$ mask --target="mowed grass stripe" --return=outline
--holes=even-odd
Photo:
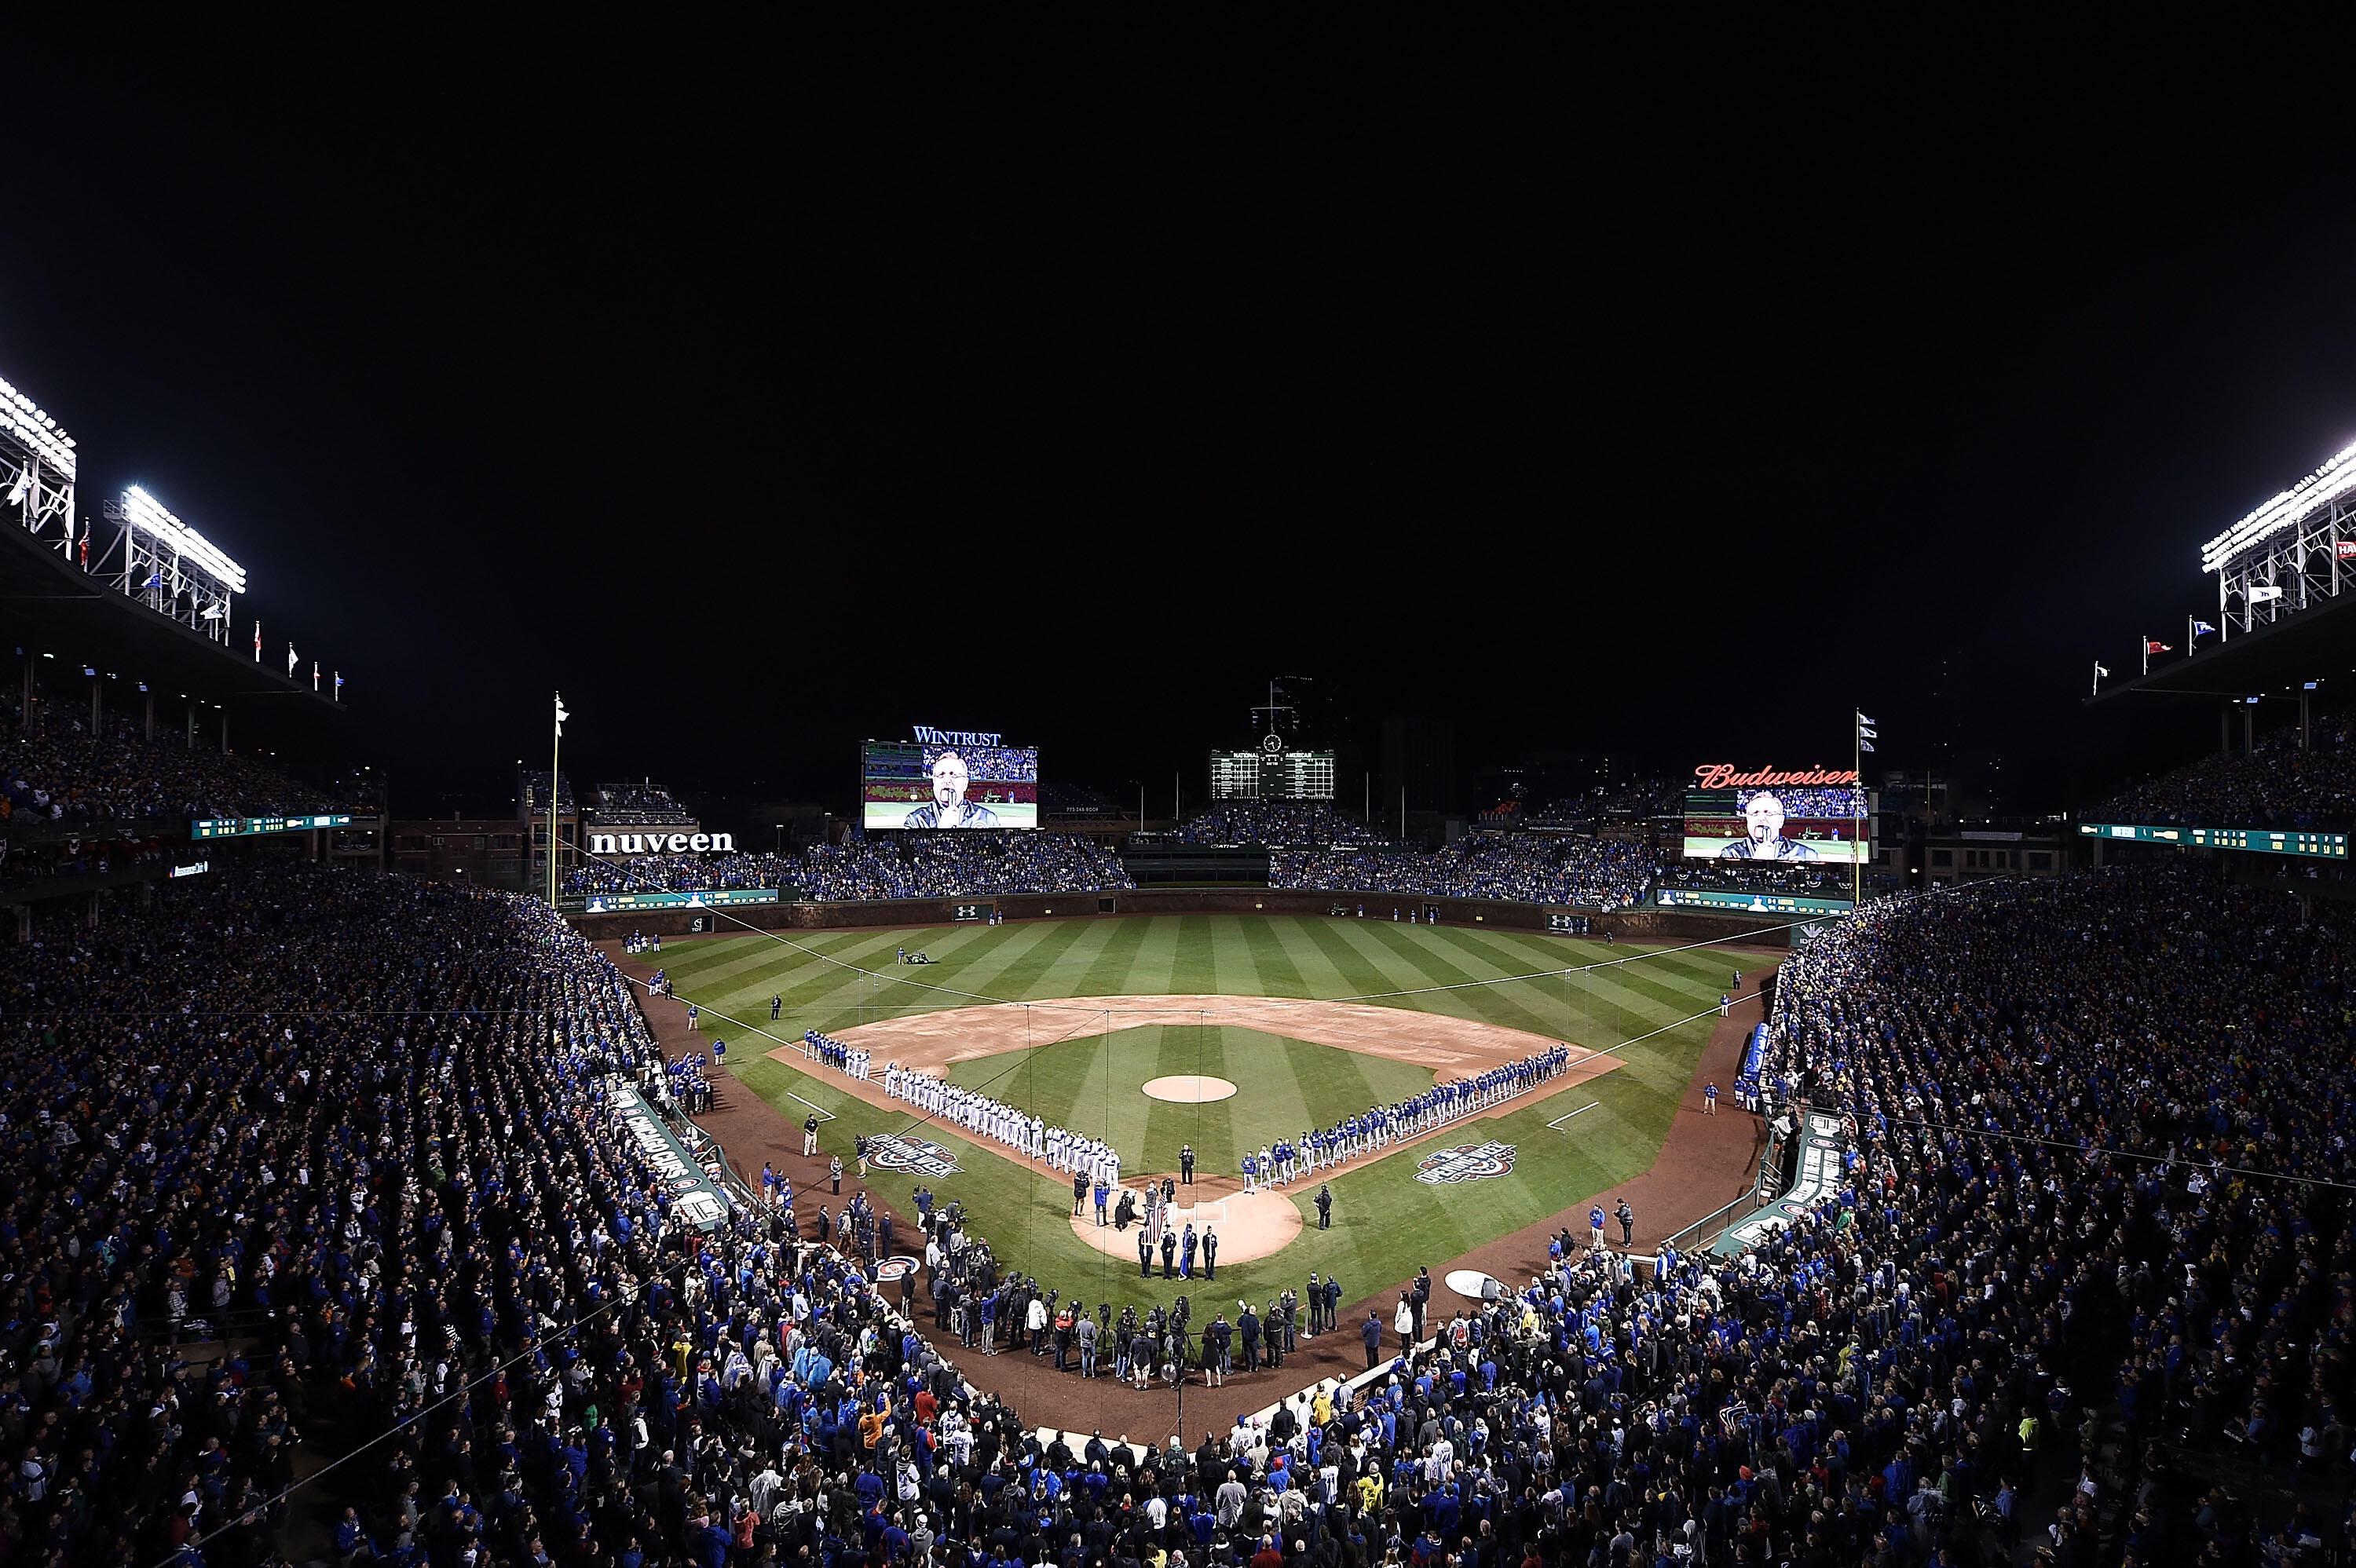
[[[1243,944],[1258,995],[1302,997],[1312,996],[1285,945],[1277,939],[1274,927],[1265,915],[1256,914],[1238,917],[1238,940]]]
[[[1085,996],[1128,994],[1133,990],[1148,992],[1168,988],[1156,981],[1166,978],[1170,963],[1169,945],[1175,940],[1163,917],[1132,917],[1119,922],[1113,936],[1089,961],[1087,967],[1076,976],[1057,977],[1069,987],[1065,994]]]
[[[969,955],[961,948],[953,954],[954,968],[943,977],[961,989],[1012,1000],[1036,994],[1032,988],[1037,978],[1052,970],[1087,928],[1074,922],[1019,926],[1003,940],[980,948]],[[978,932],[988,933],[991,928],[979,926]]]
[[[1383,952],[1392,973],[1413,976],[1402,989],[1445,986],[1460,987],[1393,999],[1383,1005],[1406,1004],[1419,1010],[1483,1019],[1552,1038],[1559,1038],[1560,1018],[1547,1016],[1501,992],[1501,987],[1463,985],[1484,978],[1465,970],[1423,938],[1441,934],[1410,926],[1395,937],[1387,933],[1343,932],[1344,941],[1362,941]]]
[[[1286,965],[1301,977],[1304,996],[1316,998],[1335,998],[1365,989],[1350,983],[1333,954],[1329,953],[1314,936],[1314,923],[1309,920],[1280,917],[1268,921],[1271,936]]]
[[[1212,982],[1205,989],[1223,995],[1269,995],[1252,951],[1252,939],[1244,927],[1241,918],[1215,919],[1205,917],[1209,923]]]
[[[1346,988],[1345,996],[1362,996],[1394,991],[1414,983],[1412,976],[1396,972],[1387,966],[1387,955],[1361,947],[1337,928],[1345,923],[1332,919],[1326,923],[1304,922],[1301,927]]]

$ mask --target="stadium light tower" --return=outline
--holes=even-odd
[[[70,552],[74,539],[74,505],[77,460],[74,440],[28,397],[0,379],[0,485],[4,485],[7,505],[16,510],[22,526],[37,536],[57,524],[56,547]]]
[[[109,515],[122,524],[123,567],[121,591],[161,613],[205,633],[212,640],[227,643],[234,595],[247,588],[244,569],[135,485],[123,493],[119,506],[108,507]]]

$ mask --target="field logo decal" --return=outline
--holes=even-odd
[[[1493,1141],[1480,1144],[1464,1144],[1440,1149],[1426,1156],[1418,1165],[1415,1179],[1419,1182],[1434,1185],[1450,1184],[1503,1177],[1514,1169],[1515,1148],[1514,1145]]]
[[[871,1164],[888,1170],[910,1172],[931,1177],[944,1177],[961,1170],[950,1150],[925,1138],[889,1134],[873,1136],[867,1141],[867,1158]]]

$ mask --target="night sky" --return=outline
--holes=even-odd
[[[2179,643],[2186,613],[2215,603],[2198,543],[2356,437],[2356,271],[2345,94],[2295,41],[2019,34],[1640,37],[1383,27],[1324,11],[1286,31],[1234,14],[1200,32],[909,26],[857,36],[708,31],[591,19],[161,34],[119,22],[21,39],[7,96],[16,141],[0,235],[0,369],[80,439],[83,510],[137,481],[244,562],[255,585],[238,618],[346,673],[355,713],[338,746],[392,769],[402,809],[498,804],[518,757],[544,758],[551,688],[569,700],[568,772],[850,801],[856,740],[927,725],[997,730],[1045,747],[1046,773],[1121,793],[1240,739],[1269,675],[1313,676],[1330,740],[1365,741],[1387,712],[1452,718],[1462,769],[1544,751],[1797,766],[1847,756],[1852,702],[1880,720],[1885,764],[1992,767],[2013,805],[2073,805],[2132,759],[2080,710],[2092,658],[2126,673],[2142,631]]]

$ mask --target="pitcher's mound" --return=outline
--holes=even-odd
[[[1167,1102],[1198,1104],[1219,1101],[1237,1094],[1238,1089],[1235,1083],[1222,1078],[1190,1074],[1160,1077],[1145,1082],[1141,1091],[1147,1097]]]
[[[1173,1233],[1181,1234],[1191,1220],[1199,1238],[1207,1229],[1218,1235],[1218,1264],[1244,1264],[1280,1251],[1304,1228],[1301,1211],[1290,1199],[1270,1191],[1245,1193],[1232,1178],[1198,1179],[1194,1184],[1180,1187],[1170,1213]],[[1095,1225],[1092,1216],[1071,1221],[1073,1232],[1085,1243],[1108,1254],[1134,1264],[1140,1226],[1134,1222],[1123,1229]],[[1198,1251],[1192,1277],[1199,1281],[1205,1277],[1204,1259]],[[1160,1278],[1161,1258],[1157,1250],[1152,1258],[1153,1277]]]

